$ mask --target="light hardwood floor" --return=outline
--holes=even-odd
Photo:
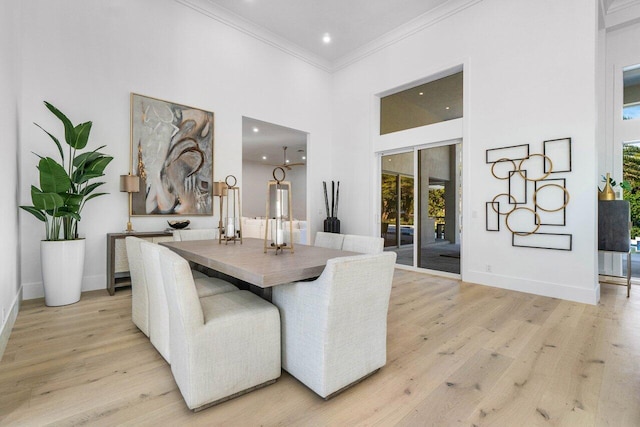
[[[388,335],[388,363],[378,373],[329,401],[324,401],[286,373],[272,385],[195,414],[187,410],[167,366],[146,337],[131,323],[131,290],[119,290],[111,298],[106,291],[87,292],[77,305],[47,309],[41,299],[24,303],[0,365],[0,425],[211,425],[240,426],[277,425],[348,426],[352,425],[523,426],[554,425],[577,426],[640,426],[640,289],[633,289],[630,299],[625,298],[625,288],[603,285],[600,305],[591,306],[475,285],[406,271],[396,271],[390,304]]]

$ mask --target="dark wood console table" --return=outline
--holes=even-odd
[[[156,232],[107,233],[107,289],[110,295],[114,295],[116,288],[131,285],[130,275],[125,243],[125,237],[132,236],[140,238],[156,243],[173,240],[172,231],[158,231]]]

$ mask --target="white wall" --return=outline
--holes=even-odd
[[[116,158],[108,168],[105,189],[111,194],[91,201],[84,210],[79,232],[88,239],[83,290],[105,288],[106,233],[123,231],[127,220],[127,196],[118,191],[118,176],[129,170],[129,93],[134,92],[203,108],[215,112],[214,179],[218,181],[231,174],[241,178],[242,140],[242,116],[259,117],[266,121],[309,132],[308,185],[318,189],[330,162],[331,145],[330,124],[330,76],[311,65],[171,0],[67,0],[63,1],[36,0],[23,3],[23,65],[22,108],[20,114],[20,168],[21,174],[20,201],[29,202],[29,185],[37,182],[35,159],[31,151],[53,155],[55,148],[31,122],[36,122],[60,134],[60,126],[42,104],[43,100],[51,101],[74,121],[93,120],[91,147],[107,144],[105,151]],[[21,230],[22,279],[26,298],[42,296],[39,263],[39,242],[44,236],[43,225],[21,212]],[[137,231],[166,229],[165,218],[135,217],[132,223]],[[191,217],[193,227],[214,226],[219,219],[210,217]],[[321,228],[322,214],[310,217],[312,231]],[[311,212],[318,211],[323,199],[310,200]]]
[[[243,161],[242,175],[242,179],[245,184],[241,190],[242,194],[242,204],[243,216],[248,217],[264,217],[266,213],[266,198],[267,182],[273,179],[272,175],[274,167],[251,161]],[[291,182],[292,194],[292,207],[294,219],[303,220],[307,219],[306,200],[307,193],[306,186],[306,167],[294,167],[290,170],[286,171],[286,181]]]
[[[580,0],[484,0],[458,14],[424,29],[334,74],[333,121],[334,175],[343,182],[342,225],[345,233],[373,234],[378,228],[374,214],[378,211],[375,152],[463,136],[463,228],[462,279],[467,281],[591,303],[598,301],[599,290],[596,278],[596,197],[596,89],[597,3]],[[573,234],[573,250],[569,252],[512,247],[509,232],[492,233],[485,231],[484,204],[496,194],[496,185],[485,160],[485,149],[529,142],[532,152],[542,152],[542,140],[571,136],[573,143],[573,171],[566,175],[571,201],[567,209],[567,226],[562,232]],[[376,95],[460,65],[464,65],[465,92],[464,119],[435,125],[432,133],[427,129],[406,131],[390,140],[377,136]]]
[[[19,253],[18,191],[19,185],[17,168],[18,152],[18,116],[17,112],[19,73],[17,67],[19,56],[17,30],[17,23],[19,16],[19,6],[14,2],[7,0],[0,0],[0,135],[2,135],[2,156],[0,156],[0,181],[5,189],[5,194],[0,211],[0,223],[3,227],[2,245],[0,247],[0,323],[0,359],[1,359],[19,304]]]

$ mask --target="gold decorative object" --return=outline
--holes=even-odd
[[[551,159],[545,154],[533,153],[528,156],[520,161],[518,168],[518,172],[524,180],[529,181],[541,181],[548,177],[552,173],[553,169],[553,164]],[[549,169],[545,171],[541,177],[537,178],[528,178],[523,172],[523,166],[524,162],[532,158],[533,157],[543,157],[543,162],[549,161]]]
[[[608,173],[606,175],[606,183],[603,190],[599,190],[598,195],[598,200],[603,200],[608,201],[615,200],[616,198],[615,192],[612,187],[610,182],[611,180],[610,175],[612,174]]]
[[[568,179],[562,175],[556,177],[550,174],[567,173],[572,172],[571,157],[571,137],[543,141],[542,153],[530,153],[529,144],[525,144],[487,149],[485,153],[485,162],[490,165],[491,175],[497,180],[507,181],[507,191],[495,195],[492,200],[485,203],[486,231],[500,232],[500,216],[504,216],[506,227],[512,235],[512,246],[561,250],[572,250],[572,235],[545,228],[547,226],[566,226],[567,216],[566,209],[570,200],[567,183]],[[549,195],[541,191],[546,187],[559,187],[563,192],[562,202],[553,194]],[[529,217],[516,221],[512,215],[524,211],[531,212],[533,223],[529,223]],[[497,163],[511,163],[510,169],[504,166],[496,168]],[[535,188],[532,199],[528,197],[529,187]],[[517,173],[524,181],[510,179]],[[537,157],[543,160],[526,163]],[[497,201],[506,199],[504,207]],[[516,231],[513,227],[518,227],[525,230]],[[497,175],[506,171],[505,177]],[[612,191],[611,199],[616,198]],[[547,206],[540,206],[544,202]]]
[[[241,213],[240,190],[237,185],[237,179],[232,175],[228,175],[223,182],[218,182],[214,183],[213,193],[220,197],[220,212],[219,235],[219,245],[224,241],[226,245],[230,241],[234,242],[239,241],[242,245]],[[225,197],[226,197],[226,209],[223,208]],[[223,219],[223,211],[226,213]]]
[[[275,250],[276,255],[286,249],[290,250],[292,254],[294,250],[293,241],[285,242],[284,228],[285,226],[284,222],[288,220],[289,228],[289,240],[293,239],[291,183],[284,180],[287,174],[282,167],[276,167],[273,171],[272,175],[274,179],[269,181],[267,185],[266,218],[264,245],[264,254],[269,249]],[[271,198],[275,199],[273,205],[271,203]]]
[[[495,173],[494,169],[496,165],[496,164],[500,163],[509,162],[512,164],[513,168],[511,172],[515,172],[516,170],[516,166],[515,162],[511,159],[505,158],[501,158],[493,163],[491,168],[491,172],[493,176],[497,179],[502,180],[508,180],[510,176],[510,174],[509,174],[505,177],[498,177]]]
[[[530,208],[526,207],[518,207],[513,210],[508,214],[505,219],[505,223],[507,228],[511,233],[521,236],[526,236],[530,235],[535,234],[540,227],[540,218],[537,212]],[[521,232],[515,231],[510,227],[509,222],[509,218],[512,214],[519,210],[525,210],[533,213],[535,217],[535,222],[534,220],[535,227],[532,231],[528,232]]]
[[[517,201],[513,195],[506,193],[500,193],[495,196],[492,200],[491,205],[492,205],[492,209],[499,215],[507,215],[511,213],[517,206]],[[499,212],[500,211],[495,208],[496,199],[497,199],[502,196],[508,196],[508,198],[514,201],[514,208],[507,212],[503,213]]]
[[[555,184],[545,184],[537,189],[534,193],[533,198],[533,202],[536,207],[541,210],[547,212],[555,212],[559,211],[563,209],[567,206],[569,202],[570,196],[567,189],[561,185]],[[564,191],[564,200],[562,205],[556,209],[548,209],[544,208],[539,204],[537,202],[537,195],[540,190],[546,187],[557,187]]]

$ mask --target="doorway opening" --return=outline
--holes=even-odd
[[[462,169],[461,142],[449,143],[451,144],[416,148],[409,152],[381,156],[381,235],[385,240],[385,250],[397,252],[397,264],[450,273],[460,274],[461,208],[461,179]]]

